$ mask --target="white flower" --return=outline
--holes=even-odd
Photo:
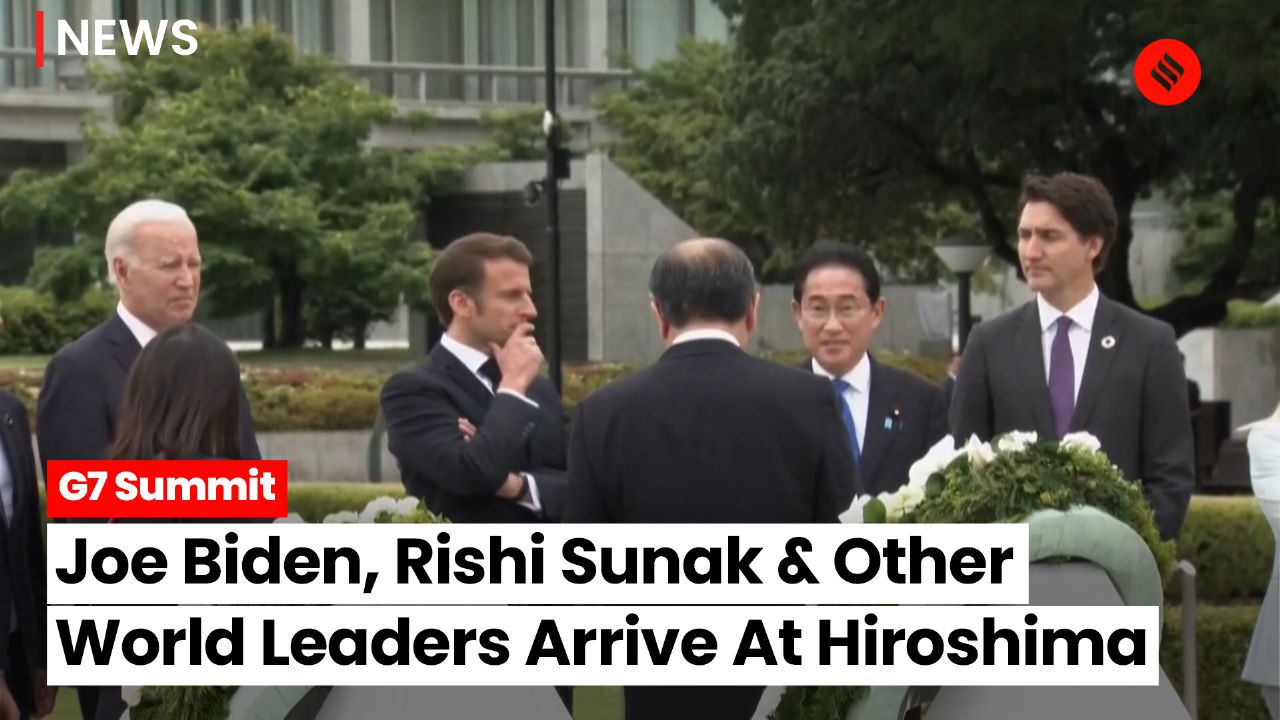
[[[392,512],[397,515],[405,516],[410,515],[419,509],[420,501],[417,497],[407,496],[396,502],[395,507]]]
[[[345,510],[327,515],[322,522],[326,524],[339,523],[351,523],[360,522],[360,516],[353,511]]]
[[[1037,442],[1038,436],[1036,432],[1013,431],[1003,436],[997,441],[997,450],[1001,452],[1016,453],[1024,450],[1031,445]]]
[[[859,495],[854,498],[850,507],[845,510],[839,517],[840,522],[845,523],[863,523],[863,509],[868,502],[873,498],[869,495]]]
[[[1077,432],[1067,434],[1061,441],[1061,446],[1065,448],[1073,447],[1077,447],[1088,452],[1096,452],[1100,450],[1100,441],[1094,436],[1087,432]]]
[[[879,496],[886,508],[886,521],[895,522],[901,519],[904,514],[912,510],[925,499],[925,489],[903,485],[897,492],[890,494],[883,493]]]
[[[301,515],[295,512],[291,512],[285,517],[281,518],[277,518],[273,521],[274,523],[297,524],[305,524],[306,522]]]
[[[907,486],[923,489],[931,475],[946,468],[962,451],[956,448],[952,436],[948,435],[939,441],[920,459],[911,465],[908,474],[909,481]]]
[[[994,460],[995,454],[989,443],[981,442],[976,435],[971,435],[964,448],[964,450],[973,466],[979,467]]]
[[[397,507],[397,503],[396,499],[389,496],[381,496],[370,501],[359,515],[359,521],[365,523],[374,522],[381,513],[386,512],[394,512]]]
[[[135,707],[140,701],[143,688],[144,687],[139,686],[135,687],[122,687],[121,689],[123,698],[129,707]]]

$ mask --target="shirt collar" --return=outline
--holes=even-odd
[[[464,344],[445,333],[441,337],[440,343],[463,363],[473,374],[477,373],[480,367],[491,357],[487,354]]]
[[[129,311],[121,300],[117,307],[117,313],[141,346],[145,348],[149,342],[157,336],[157,332]]]
[[[679,335],[672,341],[672,345],[699,340],[715,339],[722,340],[729,342],[736,346],[740,346],[737,338],[727,331],[721,329],[711,328],[697,329],[684,332]]]
[[[865,353],[861,359],[842,379],[846,382],[858,393],[865,393],[869,390],[870,376],[870,358],[869,353]],[[814,358],[811,362],[814,373],[824,377],[834,379],[833,375],[822,367]]]
[[[1057,322],[1061,316],[1066,315],[1078,326],[1082,328],[1087,332],[1091,331],[1100,296],[1099,288],[1095,283],[1089,294],[1081,301],[1065,313],[1052,306],[1042,295],[1037,295],[1040,323],[1042,327],[1042,331],[1046,331]]]

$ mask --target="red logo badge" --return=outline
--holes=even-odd
[[[1143,49],[1137,58],[1134,68],[1134,77],[1137,87],[1144,97],[1154,103],[1165,106],[1177,105],[1187,100],[1197,89],[1201,79],[1201,65],[1198,57],[1190,47],[1181,41],[1166,38],[1151,43]]]

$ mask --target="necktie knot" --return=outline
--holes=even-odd
[[[837,394],[842,394],[851,388],[851,386],[847,381],[842,378],[834,378],[832,383]]]
[[[501,371],[495,358],[491,357],[479,367],[479,373],[484,377],[490,381],[493,391],[496,392],[501,382],[502,376]]]
[[[1057,321],[1056,321],[1058,333],[1068,333],[1073,324],[1073,320],[1067,314],[1059,317]]]

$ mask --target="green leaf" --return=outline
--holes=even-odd
[[[863,507],[863,523],[878,524],[887,522],[887,511],[883,502],[878,498],[871,498]]]

